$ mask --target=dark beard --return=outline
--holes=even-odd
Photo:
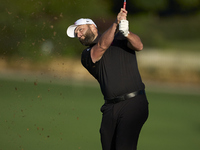
[[[85,34],[85,39],[79,39],[79,41],[80,41],[82,45],[88,46],[92,44],[94,40],[95,35],[94,34],[91,30],[89,27]]]

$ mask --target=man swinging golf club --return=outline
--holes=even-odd
[[[72,38],[77,37],[82,44],[88,47],[83,51],[81,60],[82,64],[97,81],[99,82],[105,102],[101,109],[103,115],[100,129],[102,148],[104,150],[136,150],[139,134],[142,127],[148,117],[148,102],[144,91],[145,87],[143,83],[138,69],[135,51],[140,51],[143,49],[143,45],[139,37],[135,34],[129,31],[129,23],[127,19],[127,11],[123,7],[118,14],[115,22],[101,35],[99,33],[96,24],[90,19],[80,19],[75,22],[74,25],[69,26],[67,30],[67,35]]]

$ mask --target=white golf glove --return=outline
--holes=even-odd
[[[126,38],[128,36],[129,32],[129,21],[127,20],[121,20],[119,24],[119,30]]]

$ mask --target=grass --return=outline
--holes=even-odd
[[[147,93],[150,103],[150,114],[149,119],[142,131],[139,145],[140,149],[161,149],[165,150],[169,149],[174,150],[178,149],[183,150],[189,149],[196,150],[200,148],[200,143],[199,145],[200,137],[200,122],[198,119],[200,116],[199,105],[200,103],[198,95],[182,94],[171,94],[151,92]]]
[[[51,80],[44,82],[31,79],[22,79],[18,80],[0,79],[0,89],[1,93],[0,108],[0,150],[51,150],[55,149],[80,150],[78,149],[87,150],[101,150],[99,131],[101,117],[100,108],[103,103],[103,99],[98,86],[87,86],[80,84],[65,83],[58,84]],[[147,86],[147,93],[150,105],[150,115],[142,130],[138,146],[138,149],[171,150],[178,150],[176,149],[186,150],[190,149],[195,150],[199,150],[200,146],[200,120],[199,122],[200,112],[199,108],[200,102],[200,95],[188,94],[177,94],[176,92],[170,93],[150,91]]]

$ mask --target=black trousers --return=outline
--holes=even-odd
[[[147,119],[148,117],[148,103],[147,99],[145,95],[138,95],[133,98],[114,104],[104,104],[101,108],[101,112],[103,113],[100,131],[101,137],[102,149],[105,150],[136,150],[137,148],[137,144],[140,132],[143,125]]]

